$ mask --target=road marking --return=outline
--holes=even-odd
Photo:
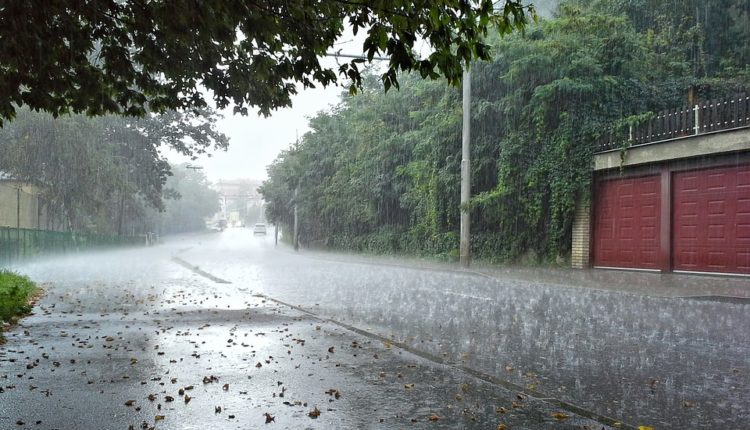
[[[175,256],[171,260],[176,263],[193,272],[217,283],[227,284],[231,284],[233,282],[222,279],[202,270],[198,267],[193,265],[186,261],[180,258]]]

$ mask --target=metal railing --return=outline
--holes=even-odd
[[[750,96],[744,93],[725,99],[704,101],[692,106],[688,106],[660,111],[652,118],[639,124],[630,126],[625,129],[618,131],[611,129],[597,140],[595,144],[595,153],[604,152],[621,148],[625,145],[630,146],[653,143],[678,138],[744,127],[750,127]]]
[[[44,254],[60,254],[82,250],[125,246],[142,245],[146,243],[145,237],[133,236],[114,236],[27,229],[21,229],[10,227],[0,227],[0,264],[5,264]]]

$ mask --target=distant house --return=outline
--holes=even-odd
[[[40,190],[33,185],[15,180],[3,172],[0,172],[0,227],[7,227],[29,229],[43,229],[47,227],[48,217],[46,207],[43,203]]]
[[[625,137],[606,136],[600,142],[593,159],[594,179],[591,198],[579,201],[573,228],[572,263],[574,267],[612,268],[667,272],[750,274],[750,97],[744,94],[723,100],[704,101],[695,105],[660,112],[650,121],[625,131]]]

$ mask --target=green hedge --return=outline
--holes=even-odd
[[[30,298],[37,290],[35,284],[27,277],[5,270],[0,270],[0,320],[4,322],[10,322],[15,317],[30,313],[31,307],[28,303]]]

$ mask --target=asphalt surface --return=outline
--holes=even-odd
[[[44,285],[46,292],[32,315],[6,334],[8,342],[0,348],[0,428],[58,428],[62,429],[139,428],[413,428],[604,428],[746,428],[750,418],[750,307],[745,302],[657,297],[630,290],[610,291],[551,283],[548,278],[490,276],[424,267],[414,268],[301,252],[298,256],[286,247],[274,247],[271,239],[237,229],[222,233],[179,237],[159,247],[48,259],[17,268]]]

